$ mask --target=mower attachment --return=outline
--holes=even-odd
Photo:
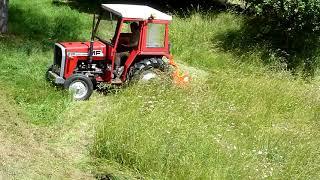
[[[173,77],[174,83],[180,85],[185,85],[189,83],[190,79],[189,73],[188,72],[184,73],[186,72],[181,73],[180,69],[176,63],[175,63],[172,55],[171,55],[169,60],[169,64],[173,66],[175,70],[174,71],[172,75]]]

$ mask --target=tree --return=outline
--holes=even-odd
[[[8,29],[8,6],[9,0],[0,0],[0,32],[2,33],[6,33]]]

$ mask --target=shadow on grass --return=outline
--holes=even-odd
[[[116,4],[128,4],[143,5],[147,5],[160,10],[164,12],[172,12],[176,15],[183,17],[188,17],[195,12],[201,12],[206,13],[214,11],[224,11],[230,9],[239,12],[244,11],[239,5],[233,4],[226,4],[219,1],[212,1],[200,0],[202,1],[188,0],[183,2],[179,1],[162,1],[140,0],[133,1],[127,0],[94,0],[90,1],[84,0],[68,0],[70,1],[53,0],[53,4],[57,6],[67,6],[80,12],[90,13],[91,14],[99,12],[101,4],[105,3]]]
[[[9,10],[9,33],[27,41],[38,42],[28,44],[29,48],[33,48],[32,45],[33,44],[41,45],[41,49],[46,50],[51,49],[54,43],[58,41],[73,41],[82,39],[84,38],[80,36],[82,28],[83,29],[87,27],[81,23],[83,22],[76,12],[70,13],[70,10],[63,11],[63,10],[59,13],[53,14],[41,12],[36,9],[26,8],[21,8],[16,5],[12,5]],[[24,44],[16,44],[20,46]]]
[[[55,0],[51,3],[56,6],[66,6],[70,7],[70,8],[78,11],[81,12],[93,14],[93,13],[97,13],[101,10],[100,9],[101,4],[127,4],[146,5],[154,6],[157,4],[150,2],[152,1],[136,0],[138,1],[119,0],[94,0],[90,1],[86,0],[73,0],[65,1]]]
[[[284,38],[286,37],[285,32],[282,32],[276,29],[266,29],[266,27],[261,26],[261,21],[253,18],[246,17],[246,21],[239,30],[233,30],[223,34],[218,35],[212,38],[212,42],[225,51],[231,52],[237,56],[242,57],[247,54],[258,53],[260,54],[262,63],[267,66],[272,65],[270,66],[278,65],[277,69],[287,70],[291,72],[295,75],[301,72],[305,78],[312,78],[315,74],[316,69],[318,68],[317,57],[319,51],[318,40],[317,36],[313,36],[301,34],[292,39]],[[246,61],[246,57],[239,60]]]
[[[98,13],[98,10],[96,10],[100,7],[98,1],[77,0],[64,1],[54,0],[52,2],[52,4],[58,7],[68,6],[69,7],[72,9],[76,10],[80,12],[88,13],[92,14],[94,13]]]

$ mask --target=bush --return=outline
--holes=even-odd
[[[318,36],[320,32],[320,0],[245,0],[254,12],[254,17],[255,27],[259,27],[259,34],[272,40],[278,49],[280,49],[283,55],[287,57],[289,68],[293,68],[301,63],[305,64],[305,70],[310,70],[312,72],[316,65],[315,57],[313,57],[317,48],[318,40]],[[303,59],[303,61],[296,60],[297,58]]]
[[[282,30],[286,32],[290,37],[302,32],[305,33],[314,33],[319,32],[320,28],[320,0],[294,0],[296,1],[288,0],[247,0],[250,7],[254,8],[257,16],[266,20],[266,31],[271,30],[271,26],[273,25],[273,28],[277,28],[277,30]]]

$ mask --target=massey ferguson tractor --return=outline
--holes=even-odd
[[[47,70],[47,78],[57,85],[62,85],[73,93],[74,100],[85,100],[89,98],[97,84],[104,83],[116,85],[120,85],[133,79],[148,80],[158,76],[156,71],[163,71],[167,63],[162,59],[170,59],[169,30],[169,23],[173,20],[171,16],[147,6],[116,4],[102,4],[101,11],[98,16],[93,18],[92,38],[90,42],[63,42],[55,44],[53,65]]]

